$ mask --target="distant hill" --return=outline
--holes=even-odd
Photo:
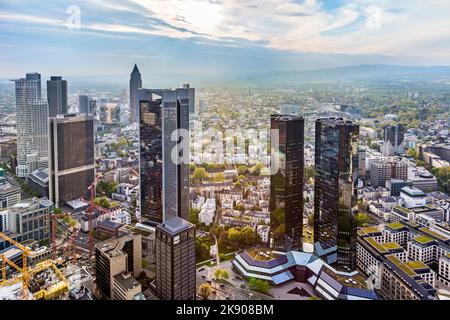
[[[415,67],[391,65],[362,65],[360,66],[355,66],[332,68],[316,70],[296,71],[273,71],[249,74],[245,76],[241,76],[239,80],[263,83],[298,83],[345,80],[370,79],[396,78],[427,79],[446,79],[450,80],[450,67],[445,66],[427,67]]]

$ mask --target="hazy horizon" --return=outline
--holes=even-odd
[[[417,0],[405,2],[390,0],[373,2],[366,0],[333,0],[329,1],[309,0],[250,0],[243,2],[235,0],[96,0],[62,1],[0,0],[0,26],[2,30],[0,37],[0,59],[1,77],[16,77],[31,71],[52,75],[59,74],[72,77],[93,75],[110,76],[128,76],[135,62],[150,77],[154,75],[226,74],[294,70],[313,70],[359,65],[450,66],[450,20],[441,18],[450,10],[450,4],[435,0],[425,2]]]

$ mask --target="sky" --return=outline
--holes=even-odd
[[[328,0],[97,0],[0,0],[0,78],[18,76],[30,71],[71,76],[96,75],[100,76],[129,75],[135,62],[143,73],[154,77],[165,74],[210,74],[288,70],[318,69],[361,64],[438,65],[450,65],[450,1],[434,0]]]

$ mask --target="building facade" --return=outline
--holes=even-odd
[[[114,277],[121,274],[124,272],[129,272],[134,277],[138,277],[142,270],[142,248],[141,235],[137,234],[128,234],[117,238],[111,239],[96,245],[95,252],[96,285],[104,297],[111,299],[115,299],[115,285],[116,281]],[[120,294],[117,298],[123,297],[123,292],[119,287],[116,291],[120,293]]]
[[[384,156],[403,155],[405,151],[405,146],[404,139],[405,131],[403,125],[390,126],[392,125],[384,127],[384,139],[383,144],[381,148],[381,152],[382,152]]]
[[[279,151],[271,155],[278,158],[271,161],[279,163],[279,169],[277,173],[271,175],[270,205],[271,217],[271,247],[278,250],[302,250],[303,216],[304,201],[303,197],[304,175],[304,119],[298,116],[284,115],[273,115],[271,118],[271,130],[277,130]]]
[[[14,80],[15,84],[16,107],[17,113],[17,159],[16,174],[20,177],[26,177],[35,170],[48,167],[48,142],[47,138],[48,126],[47,122],[48,114],[48,102],[45,100],[41,100],[41,75],[37,73],[28,73],[25,78]]]
[[[357,210],[358,153],[358,146],[359,126],[342,119],[330,118],[316,120],[315,143],[315,164],[316,168],[315,181],[314,228],[314,247],[315,253],[327,262],[338,269],[347,271],[356,269],[356,248],[357,228],[355,215]]]
[[[130,121],[133,123],[138,123],[139,121],[139,91],[142,87],[142,80],[141,75],[138,68],[136,64],[135,65],[130,76],[130,83],[129,81],[130,87]]]
[[[66,114],[68,111],[68,100],[67,81],[62,79],[62,77],[56,76],[52,76],[48,82],[47,80],[47,97],[49,108],[49,117],[55,117],[60,114]]]
[[[82,197],[88,200],[89,196],[88,188],[94,180],[95,176],[94,131],[94,126],[93,117],[89,115],[67,115],[49,119],[49,152],[50,156],[49,163],[49,196],[56,206],[62,205],[69,201]]]
[[[178,217],[171,217],[156,227],[156,294],[160,300],[195,300],[196,294],[196,275],[195,252],[195,226],[185,220]]]
[[[184,219],[189,219],[189,137],[180,135],[181,131],[188,133],[189,129],[189,120],[190,92],[194,88],[181,88],[172,90],[159,90],[141,89],[139,93],[140,113],[140,171],[141,181],[140,198],[141,214],[142,218],[156,225],[162,222],[166,218],[178,216]]]

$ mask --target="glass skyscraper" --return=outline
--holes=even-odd
[[[271,214],[271,245],[274,249],[287,251],[292,250],[302,250],[303,214],[304,209],[303,190],[304,162],[304,118],[291,115],[271,115],[271,130],[278,130],[278,142],[279,148],[272,157],[277,157],[279,161],[279,171],[271,176],[270,208]],[[277,138],[272,135],[272,139]]]
[[[172,90],[159,90],[143,89],[139,90],[140,114],[140,174],[141,178],[140,201],[142,219],[155,224],[161,223],[165,219],[178,216],[188,221],[189,215],[189,164],[184,162],[179,164],[172,161],[172,153],[177,154],[182,157],[184,152],[189,152],[189,141],[183,141],[181,137],[173,139],[172,134],[179,129],[189,130],[189,124],[190,88],[180,88]],[[180,146],[182,141],[184,148]]]
[[[359,126],[339,118],[317,119],[315,129],[315,166],[316,170],[315,179],[314,228],[314,247],[315,253],[328,263],[343,271],[352,271],[356,269],[356,249],[357,227],[356,221],[357,205],[358,157],[358,146]]]
[[[62,77],[56,76],[52,76],[50,80],[47,83],[47,96],[49,107],[49,117],[55,117],[61,114],[66,114],[68,110],[68,100],[67,85],[67,81],[62,79]]]

